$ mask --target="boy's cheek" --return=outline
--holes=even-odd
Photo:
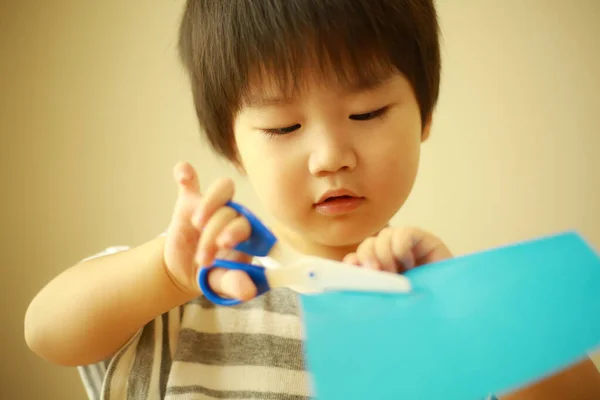
[[[253,185],[256,194],[271,215],[278,219],[285,220],[289,220],[294,214],[301,213],[302,208],[308,210],[312,206],[311,199],[312,194],[307,186],[305,179],[297,174],[286,173],[285,168],[278,167],[274,165],[268,165],[264,172],[253,177]]]

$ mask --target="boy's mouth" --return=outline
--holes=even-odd
[[[351,199],[356,197],[353,196],[345,195],[343,196],[334,196],[326,198],[322,203],[325,203],[338,200]]]
[[[357,198],[361,198],[357,194],[349,190],[345,189],[339,189],[335,190],[330,190],[324,193],[319,199],[316,203],[317,205],[323,203],[337,200],[342,199]]]
[[[355,210],[363,203],[365,199],[347,190],[337,190],[335,191],[329,191],[324,194],[315,205],[315,209],[320,213],[327,216],[332,216],[346,214]]]

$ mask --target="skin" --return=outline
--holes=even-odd
[[[305,90],[283,100],[277,86],[253,87],[252,97],[270,97],[273,101],[244,104],[234,118],[234,138],[238,154],[235,164],[246,174],[274,221],[272,228],[278,238],[302,253],[345,261],[358,267],[397,272],[453,257],[446,245],[433,234],[416,227],[389,227],[388,222],[404,203],[411,192],[418,170],[421,143],[429,137],[431,119],[422,127],[417,100],[407,80],[401,75],[395,75],[378,86],[360,90],[331,86],[319,81],[308,81]],[[80,263],[66,270],[46,285],[31,302],[25,317],[25,338],[30,348],[41,357],[60,365],[85,365],[109,358],[136,332],[153,318],[201,295],[196,280],[199,267],[210,264],[217,257],[249,262],[249,256],[231,250],[235,245],[249,238],[250,228],[247,220],[225,205],[235,195],[233,181],[221,178],[203,191],[196,173],[189,163],[179,163],[174,170],[178,196],[166,237],[161,237],[125,252]],[[599,398],[599,375],[592,363],[587,360],[569,370],[510,395],[508,399],[552,399]],[[214,269],[209,276],[210,286],[223,296],[245,300],[256,296],[256,288],[243,272]],[[359,207],[350,213],[334,216],[322,214],[315,206],[325,191],[342,187],[364,198]]]

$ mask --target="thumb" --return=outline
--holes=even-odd
[[[255,285],[248,275],[244,272],[239,270],[231,270],[220,268],[213,268],[208,275],[208,283],[213,291],[224,297],[232,298],[243,301],[249,300],[255,297],[257,293],[257,289]]]

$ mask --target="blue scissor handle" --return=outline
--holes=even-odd
[[[266,293],[270,288],[265,273],[265,268],[250,264],[218,259],[217,258],[212,266],[200,270],[198,281],[201,289],[207,299],[216,304],[226,306],[233,306],[241,303],[241,301],[222,297],[212,290],[208,283],[208,275],[211,269],[216,267],[229,269],[232,270],[240,270],[246,272],[256,286],[257,290],[257,296]]]
[[[243,206],[230,200],[227,205],[242,215],[249,221],[251,228],[251,234],[249,239],[238,244],[235,248],[237,250],[244,253],[260,257],[266,256],[275,244],[278,241],[271,231],[249,210]]]
[[[212,265],[201,269],[198,279],[199,286],[206,298],[216,304],[227,306],[237,305],[241,303],[239,300],[226,298],[220,296],[211,289],[208,283],[208,274],[212,268],[217,267],[234,270],[241,270],[247,273],[256,286],[257,290],[257,296],[266,293],[270,288],[265,273],[265,268],[250,264],[218,259]],[[272,233],[252,212],[243,206],[230,200],[226,205],[232,208],[248,220],[251,227],[251,235],[246,241],[242,242],[235,246],[235,250],[251,255],[261,257],[266,256],[270,251],[277,241],[276,237]]]

